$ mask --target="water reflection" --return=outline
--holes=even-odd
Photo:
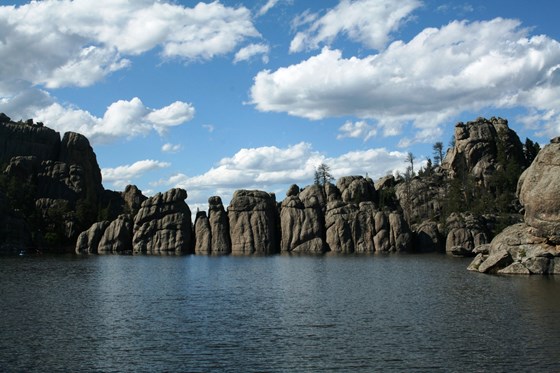
[[[557,364],[555,347],[560,343],[560,282],[556,278],[487,276],[465,271],[467,261],[438,255],[392,255],[388,256],[247,257],[183,256],[84,256],[0,259],[1,318],[0,323],[0,371],[292,371],[344,370],[351,371],[480,371],[494,366],[500,370],[554,370]]]

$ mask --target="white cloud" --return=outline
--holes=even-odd
[[[71,1],[43,0],[19,6],[0,6],[0,58],[2,65],[0,80],[17,79],[54,88],[69,86],[89,86],[115,71],[129,66],[131,62],[122,56],[135,56],[160,46],[163,58],[178,58],[190,60],[207,59],[233,52],[246,39],[261,36],[252,23],[250,11],[244,7],[227,7],[218,2],[205,3],[201,2],[191,8],[171,3],[145,0],[125,1],[106,0],[90,1],[83,0]]]
[[[200,175],[189,176],[184,174],[176,174],[159,182],[158,186],[177,187],[185,188],[189,193],[189,200],[193,203],[205,204],[208,197],[215,195],[221,196],[223,201],[227,204],[234,191],[239,188],[250,189],[258,189],[277,193],[278,200],[282,199],[289,185],[294,184],[305,186],[312,183],[316,167],[322,163],[328,164],[331,168],[331,172],[335,178],[350,175],[363,175],[367,174],[374,179],[385,175],[396,170],[403,172],[406,166],[404,162],[405,153],[396,151],[390,152],[383,148],[351,152],[335,157],[328,157],[313,149],[309,143],[302,142],[285,148],[280,148],[272,146],[242,149],[232,156],[224,158],[208,171]]]
[[[396,41],[379,53],[361,58],[344,58],[341,51],[324,48],[319,54],[297,64],[271,71],[263,70],[256,75],[251,91],[252,101],[260,111],[286,112],[292,115],[312,119],[348,115],[364,119],[373,119],[386,136],[400,133],[403,125],[410,123],[417,129],[413,141],[431,141],[434,135],[440,133],[440,126],[454,116],[465,111],[477,111],[489,107],[509,108],[519,106],[547,111],[560,107],[560,43],[546,36],[528,36],[528,30],[520,27],[519,21],[498,18],[490,21],[468,23],[455,21],[441,28],[426,28],[409,42]]]
[[[268,54],[270,50],[269,46],[265,44],[251,44],[239,50],[236,54],[234,58],[234,63],[240,62],[242,61],[246,61],[257,55],[262,55],[262,63],[268,63],[269,59]]]
[[[296,34],[290,45],[290,52],[297,52],[307,49],[316,49],[322,44],[329,44],[340,34],[345,34],[349,39],[361,43],[370,48],[379,49],[383,48],[390,39],[390,34],[398,29],[401,24],[405,21],[413,11],[423,4],[418,0],[403,0],[399,1],[389,0],[343,0],[321,17],[307,13],[302,17],[298,17],[295,24],[301,26],[303,20],[309,21],[307,29]]]
[[[178,144],[166,143],[162,146],[161,150],[162,152],[167,153],[175,153],[179,152],[182,148],[182,145]]]
[[[375,126],[367,123],[366,121],[359,121],[355,122],[347,121],[339,128],[340,135],[337,135],[337,139],[350,138],[362,138],[366,141],[376,136],[377,130]]]
[[[61,132],[71,131],[78,132],[89,138],[92,143],[109,142],[119,137],[132,137],[147,134],[153,130],[162,133],[170,127],[179,125],[193,118],[195,111],[191,104],[181,102],[177,102],[160,109],[151,109],[145,106],[139,98],[135,97],[131,101],[119,100],[109,106],[102,118],[97,117],[86,111],[77,108],[63,106],[57,103],[53,103],[40,109],[28,116],[44,122],[50,127]]]
[[[276,5],[279,1],[280,0],[268,0],[259,10],[257,13],[257,16],[261,16],[265,14]]]
[[[153,160],[141,160],[129,165],[124,165],[113,168],[104,168],[101,170],[104,183],[109,183],[118,189],[124,189],[127,185],[132,184],[132,181],[140,177],[144,174],[151,171],[170,167],[170,163]]]

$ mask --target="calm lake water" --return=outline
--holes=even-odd
[[[299,372],[332,371],[510,372],[515,371],[560,372],[560,278],[487,276],[466,271],[468,260],[439,255],[376,255],[363,256],[176,257],[130,256],[0,257],[0,371],[129,372],[153,371],[188,372]]]

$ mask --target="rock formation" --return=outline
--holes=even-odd
[[[541,150],[531,165],[523,174],[519,180],[518,189],[520,202],[525,208],[524,223],[513,225],[507,228],[493,239],[490,244],[477,248],[480,253],[475,258],[469,267],[470,270],[488,273],[517,274],[560,274],[560,138],[556,138]]]
[[[221,255],[231,253],[231,240],[229,230],[229,221],[227,213],[224,208],[221,198],[218,196],[213,196],[208,199],[209,208],[208,217],[210,226],[212,241],[211,245],[212,249],[212,254]]]
[[[459,123],[455,126],[455,145],[448,151],[442,164],[452,178],[458,176],[462,171],[474,176],[476,182],[486,185],[489,179],[498,166],[498,154],[501,150],[506,160],[515,159],[520,165],[524,163],[523,147],[516,133],[508,127],[507,120],[500,118],[478,118],[475,122]],[[500,145],[504,149],[499,149]]]
[[[212,240],[211,227],[208,218],[205,211],[199,211],[196,215],[194,226],[194,230],[195,244],[194,250],[195,254],[201,255],[207,255],[212,253]]]
[[[327,247],[324,240],[325,235],[324,228],[324,216],[320,202],[320,197],[322,200],[322,191],[318,186],[308,187],[306,193],[302,192],[300,197],[300,188],[296,185],[292,185],[289,189],[286,196],[281,205],[280,219],[281,231],[281,252],[306,253],[322,253],[326,251]]]
[[[448,233],[446,241],[446,252],[459,256],[474,256],[473,251],[475,247],[488,243],[488,235],[485,222],[483,217],[465,213],[453,213],[446,219],[446,226]]]
[[[232,250],[232,254],[273,254],[279,252],[279,247],[278,220],[275,196],[262,191],[252,190],[239,190],[235,192],[228,208],[228,213]]]
[[[120,215],[108,225],[100,239],[97,250],[98,253],[108,253],[127,254],[132,253],[132,233],[133,223],[130,215],[126,214]]]
[[[185,201],[187,197],[187,192],[182,189],[172,189],[162,194],[163,193],[159,193],[143,202],[140,209],[134,218],[133,239],[133,253],[158,254],[175,254],[188,253],[192,251],[192,231],[191,212]]]

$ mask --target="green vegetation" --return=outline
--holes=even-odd
[[[327,164],[321,163],[317,168],[315,171],[314,176],[314,184],[321,186],[323,186],[329,182],[334,181],[334,178],[330,172],[330,168]]]

